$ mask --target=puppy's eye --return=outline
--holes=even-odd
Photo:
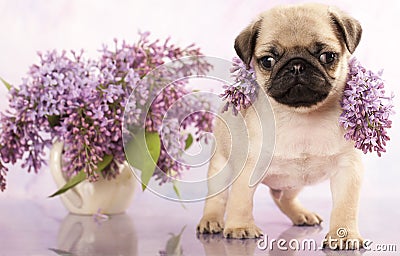
[[[337,56],[336,57],[336,53],[332,52],[325,52],[320,55],[319,59],[322,64],[327,64],[331,63],[335,60]]]
[[[267,69],[267,70],[272,68],[275,65],[276,61],[273,57],[269,56],[265,56],[263,57],[259,60],[261,64],[263,67],[263,68]]]

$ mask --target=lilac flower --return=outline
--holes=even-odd
[[[107,215],[102,213],[102,211],[100,207],[94,215],[93,213],[93,218],[94,222],[98,225],[101,225],[101,223],[109,220],[111,218]]]
[[[129,125],[141,126],[147,130],[160,132],[162,119],[169,107],[182,96],[191,93],[185,88],[186,82],[182,81],[178,86],[165,88],[150,109],[149,113],[142,113],[149,98],[155,92],[160,91],[160,88],[151,88],[150,83],[156,83],[156,77],[149,76],[144,82],[145,75],[165,62],[191,55],[191,60],[184,65],[174,67],[170,70],[161,70],[160,77],[167,79],[195,73],[205,73],[211,66],[199,57],[201,51],[192,45],[185,48],[181,48],[170,43],[168,38],[165,42],[149,41],[149,32],[139,33],[139,40],[133,45],[123,41],[121,45],[115,39],[115,45],[111,51],[106,45],[100,52],[101,56],[98,60],[85,59],[83,51],[70,53],[50,51],[43,54],[39,52],[40,63],[32,66],[20,86],[10,89],[9,98],[9,109],[0,115],[0,189],[5,190],[5,177],[8,170],[6,164],[13,164],[23,159],[23,166],[30,171],[38,172],[45,162],[44,150],[51,146],[52,139],[64,141],[63,170],[69,176],[74,176],[83,169],[90,181],[95,181],[100,174],[95,171],[98,165],[106,155],[113,155],[112,162],[101,174],[107,178],[114,178],[118,173],[117,164],[125,161],[125,155],[122,138],[122,125],[125,107],[129,110]],[[195,118],[190,119],[185,125],[192,124],[200,130],[210,131],[212,117],[198,113]],[[175,172],[179,173],[184,169],[162,149],[159,164],[174,168]],[[134,93],[135,102],[126,103],[130,94]],[[140,123],[142,115],[147,115],[145,124]],[[183,108],[190,108],[189,104],[184,104]]]
[[[349,73],[347,82],[345,87],[341,104],[343,111],[339,119],[340,125],[344,127],[346,132],[344,136],[348,140],[353,140],[355,143],[355,147],[361,150],[365,153],[375,151],[379,157],[382,152],[386,152],[386,142],[390,139],[387,133],[387,129],[391,127],[392,121],[389,119],[391,114],[394,114],[392,102],[393,94],[389,97],[385,96],[384,83],[381,78],[382,72],[376,74],[362,66],[354,57],[349,64]]]
[[[147,114],[146,119],[146,126],[149,131],[158,131],[161,135],[161,151],[157,166],[155,173],[156,179],[160,179],[161,183],[180,177],[183,171],[189,169],[180,155],[184,150],[187,133],[182,132],[189,128],[194,131],[194,137],[197,141],[201,139],[206,132],[211,132],[212,128],[213,115],[206,111],[211,111],[211,107],[206,100],[192,95],[184,86],[188,81],[183,80],[179,80],[161,89],[151,105],[150,110]]]
[[[240,110],[248,108],[256,99],[257,97],[259,87],[256,81],[255,71],[251,66],[248,70],[246,66],[239,58],[235,57],[232,60],[232,64],[231,73],[234,80],[234,83],[230,85],[224,85],[225,92],[220,95],[222,99],[227,102],[223,108],[223,112],[227,111],[231,107],[234,115],[237,115]]]
[[[184,148],[184,134],[180,132],[180,125],[177,119],[172,119],[164,122],[161,128],[161,151],[157,167],[154,174],[157,180],[160,180],[160,184],[168,181],[172,178],[177,178],[181,177],[182,171],[190,168],[184,164],[184,161],[181,157],[181,152]]]

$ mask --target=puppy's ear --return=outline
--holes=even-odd
[[[234,47],[237,54],[244,63],[249,67],[254,51],[261,24],[262,19],[257,19],[259,20],[255,21],[248,26],[236,37]]]
[[[335,8],[329,8],[329,14],[332,20],[334,28],[338,33],[339,38],[343,39],[349,52],[353,53],[358,45],[361,39],[362,32],[362,28],[359,22],[355,19],[351,17],[347,14]]]

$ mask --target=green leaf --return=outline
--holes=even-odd
[[[181,240],[181,238],[182,234],[186,227],[186,224],[182,229],[180,233],[177,235],[171,234],[172,237],[167,241],[166,248],[167,255],[182,255]]]
[[[74,187],[86,179],[86,173],[82,169],[78,174],[74,176],[61,188],[53,194],[49,196],[50,198],[64,193],[70,189]]]
[[[95,171],[95,172],[100,173],[102,171],[111,163],[113,159],[113,155],[106,155],[102,158],[104,159],[98,163],[97,168]]]
[[[51,128],[55,127],[56,126],[60,125],[60,116],[58,115],[48,115],[47,118]]]
[[[173,188],[175,192],[179,199],[181,199],[181,196],[178,188],[175,182],[173,184]]]
[[[10,84],[2,78],[0,76],[0,79],[4,85],[5,85],[8,90],[10,90],[12,87],[12,85]]]
[[[87,176],[83,169],[78,173],[78,174],[74,176],[61,188],[53,194],[49,196],[50,198],[64,193],[70,189],[74,187],[86,179]],[[99,162],[97,167],[95,171],[96,172],[98,173],[105,169],[111,162],[114,156],[110,155],[104,155],[103,160]]]
[[[161,143],[159,135],[157,132],[146,132],[142,130],[134,134],[133,139],[127,144],[125,153],[127,158],[128,163],[137,169],[141,171],[141,178],[143,192],[145,190],[150,180],[154,173],[158,159],[160,155],[161,147]]]
[[[175,181],[173,183],[173,189],[179,199],[181,199],[181,195],[180,194],[179,189]],[[186,209],[185,205],[182,203],[181,204],[182,208]]]
[[[186,140],[185,141],[185,150],[189,148],[192,144],[193,142],[193,138],[192,134],[189,134]]]
[[[51,251],[52,251],[58,255],[63,256],[73,256],[74,254],[70,252],[58,249],[50,248],[48,249]]]

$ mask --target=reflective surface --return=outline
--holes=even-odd
[[[180,204],[160,198],[149,192],[136,191],[135,199],[126,214],[114,215],[106,218],[68,214],[58,199],[35,199],[31,200],[2,198],[0,202],[1,207],[0,230],[0,255],[397,255],[400,250],[399,235],[399,209],[392,206],[396,196],[382,198],[366,192],[362,199],[360,213],[360,231],[364,237],[373,241],[371,248],[379,244],[393,244],[397,246],[397,252],[353,251],[342,252],[329,250],[303,251],[279,250],[275,241],[272,252],[269,248],[259,249],[257,240],[228,240],[219,235],[196,235],[195,228],[201,216],[203,203]],[[256,222],[268,237],[268,245],[273,240],[283,239],[288,242],[297,238],[300,242],[306,239],[314,239],[319,245],[326,233],[331,205],[328,182],[305,191],[302,200],[308,208],[318,211],[325,220],[321,227],[293,227],[285,216],[281,214],[272,201],[266,187],[259,187],[256,193],[254,210]]]

